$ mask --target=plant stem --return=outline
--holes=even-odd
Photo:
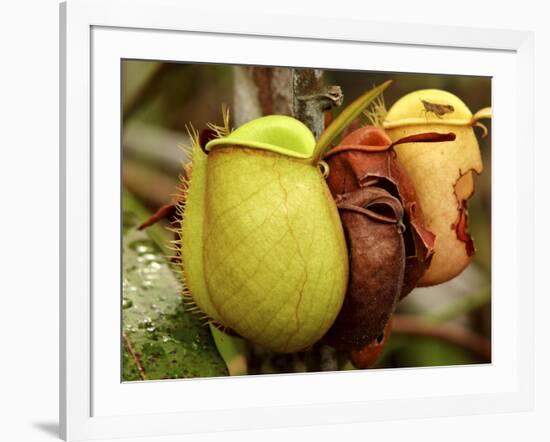
[[[323,71],[318,69],[292,69],[293,109],[294,116],[308,126],[313,133],[316,140],[320,137],[324,130],[324,113],[334,106],[340,106],[343,101],[343,95],[340,86],[333,86],[325,87],[323,83]]]
[[[393,316],[392,323],[392,333],[406,334],[411,335],[428,337],[440,339],[465,349],[481,358],[485,361],[491,361],[491,343],[488,339],[461,326],[454,324],[441,324],[419,319],[415,316],[398,314]]]
[[[441,323],[455,318],[468,313],[485,305],[491,300],[491,288],[488,286],[468,296],[462,297],[454,302],[450,303],[439,309],[426,315],[426,319],[435,323]]]
[[[142,205],[135,196],[131,194],[128,190],[123,189],[122,196],[123,206],[123,210],[127,210],[133,212],[138,216],[139,220],[138,224],[149,218],[152,213]],[[172,236],[169,231],[164,228],[162,224],[158,223],[148,228],[147,233],[152,240],[159,246],[166,256],[173,255],[172,251],[168,248],[168,244]]]

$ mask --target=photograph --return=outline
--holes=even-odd
[[[262,66],[179,62],[121,58],[120,98],[121,154],[120,201],[121,260],[120,314],[121,318],[120,342],[122,382],[260,375],[269,375],[490,364],[492,360],[491,257],[491,157],[492,77],[425,73],[340,70],[303,66]]]

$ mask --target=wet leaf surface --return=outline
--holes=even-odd
[[[170,379],[198,377],[224,376],[228,374],[226,366],[218,352],[208,326],[195,315],[185,310],[179,281],[170,268],[167,260],[157,244],[144,232],[135,229],[143,217],[130,210],[124,210],[123,215],[123,285],[122,289],[123,345],[123,366],[122,377],[123,381]],[[124,208],[133,207],[134,202],[127,202],[129,196],[125,194]]]

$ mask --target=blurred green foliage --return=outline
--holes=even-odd
[[[394,334],[390,339],[377,365],[377,368],[406,367],[422,367],[437,366],[460,365],[482,362],[475,358],[466,350],[455,345],[433,338]]]

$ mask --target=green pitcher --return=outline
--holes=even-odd
[[[315,140],[310,130],[301,122],[291,117],[272,115],[248,122],[232,132],[227,132],[207,143],[205,154],[196,136],[192,148],[192,168],[182,209],[181,240],[181,255],[186,289],[199,309],[214,323],[232,330],[250,341],[277,352],[293,352],[305,349],[321,338],[333,323],[342,305],[348,280],[348,260],[346,244],[337,209],[314,154]]]

